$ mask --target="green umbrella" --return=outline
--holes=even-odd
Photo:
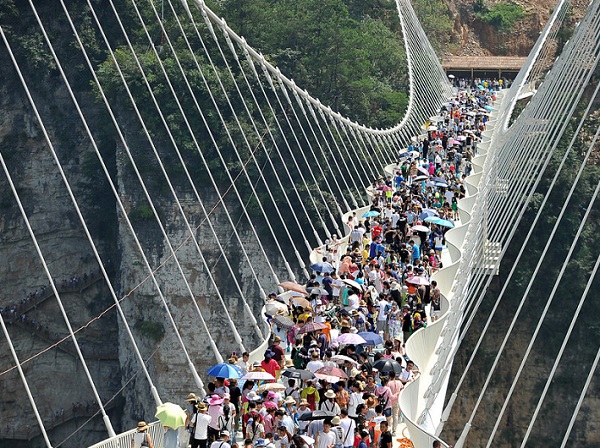
[[[157,411],[155,415],[161,422],[163,426],[167,426],[176,429],[184,425],[186,420],[186,413],[179,405],[168,402],[157,407]]]

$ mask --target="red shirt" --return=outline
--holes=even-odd
[[[280,371],[280,367],[278,363],[274,359],[270,359],[268,363],[264,360],[261,362],[261,366],[263,369],[274,377],[276,377],[276,374],[279,369]]]

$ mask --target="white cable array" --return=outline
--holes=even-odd
[[[188,50],[201,77],[203,84],[206,88],[216,112],[223,125],[229,141],[234,146],[236,145],[235,141],[220,110],[216,100],[184,30],[181,22],[170,1],[169,5]],[[211,142],[216,149],[220,160],[224,167],[228,166],[219,149],[219,146],[211,129],[201,106],[176,55],[170,40],[169,35],[165,33],[166,40],[175,57],[187,88],[190,93],[195,106],[209,135]],[[192,131],[191,135],[213,185],[218,195],[219,193],[219,188],[206,159],[195,137],[195,135]],[[267,264],[276,283],[280,282],[266,253],[263,244],[258,244],[261,252],[267,262]],[[260,242],[259,236],[246,207],[242,207],[243,214],[246,218],[256,240]],[[223,208],[242,249],[244,246],[228,209],[224,204]],[[244,202],[233,178],[229,170],[225,169],[226,173],[238,200],[242,205]],[[261,293],[266,300],[266,295],[261,287]],[[247,250],[243,249],[245,256],[248,257]],[[257,277],[253,269],[254,276]]]
[[[395,158],[396,152],[408,142],[411,136],[419,132],[420,127],[436,111],[449,94],[450,86],[407,0],[397,2],[409,67],[409,105],[402,122],[391,129],[372,129],[359,125],[333,111],[297,87],[227,27],[226,23],[217,17],[200,1],[196,2],[216,43],[217,49],[225,64],[262,149],[267,156],[267,161],[276,175],[280,187],[308,246],[300,221],[296,215],[276,167],[269,158],[266,134],[283,164],[284,157],[277,142],[277,136],[272,133],[266,115],[274,119],[285,146],[294,159],[294,164],[301,174],[303,169],[294,157],[293,145],[283,134],[286,123],[295,142],[300,143],[294,128],[299,129],[305,142],[302,146],[309,148],[315,160],[325,159],[325,172],[319,164],[321,180],[318,180],[318,173],[313,173],[313,166],[303,150],[304,159],[324,204],[326,202],[324,191],[336,199],[335,207],[340,215],[342,202],[347,210],[365,202],[362,196],[357,200],[348,193],[359,191],[368,186],[368,180]],[[154,205],[154,199],[148,190],[82,42],[63,0],[60,2],[172,257],[194,303],[217,360],[222,360],[196,301],[176,252]],[[254,187],[255,182],[261,181],[263,170],[254,156],[254,149],[242,129],[238,116],[228,96],[232,93],[226,89],[220,79],[220,74],[214,72],[219,88],[224,95],[246,146],[259,173],[258,179],[251,180],[234,139],[214,97],[210,82],[204,77],[204,70],[216,69],[212,61],[211,51],[208,51],[198,28],[193,29],[211,67],[202,67],[193,52],[176,12],[170,1],[168,3],[253,194],[258,201],[266,223],[271,226]],[[202,389],[203,385],[192,364],[155,274],[157,269],[152,270],[97,147],[92,132],[64,73],[58,57],[54,54],[50,40],[45,36],[127,226],[143,259],[144,265],[161,300],[198,387]],[[226,313],[228,311],[215,279],[210,274],[211,269],[204,257],[173,184],[132,95],[92,2],[86,0],[95,24],[117,69],[122,83],[176,205]],[[141,62],[112,0],[111,8],[138,68],[159,117],[186,174],[187,179],[216,239],[216,232],[205,209],[167,121],[152,91]],[[230,58],[224,54],[212,24],[222,31],[237,63],[241,64],[232,44],[234,42],[241,47],[259,84],[260,93],[252,87],[243,67],[239,64],[249,95],[242,94],[229,64]],[[152,43],[152,39],[135,0],[131,1],[216,192],[220,191],[195,137],[193,127],[189,124],[186,113],[177,100],[174,89],[162,64],[161,57]],[[244,204],[202,110],[203,108],[195,96],[187,80],[186,72],[176,60],[192,99],[221,161],[242,208]],[[246,209],[243,210],[264,256],[277,283],[277,277]],[[130,338],[150,384],[156,403],[161,401],[137,349],[136,340],[130,332]],[[250,259],[225,204],[222,204],[235,235],[249,263]],[[129,333],[129,325],[105,272],[104,274],[124,324]],[[299,194],[296,192],[302,211],[311,222],[312,231],[319,243],[319,235]],[[170,39],[152,2],[153,11],[158,20],[166,43],[175,55]],[[310,190],[309,176],[301,178],[315,209],[318,210],[318,203]],[[101,261],[82,215],[79,215],[89,241],[103,270]],[[246,301],[240,285],[235,283],[259,335],[262,335]],[[255,122],[246,103],[249,96],[261,118]],[[279,96],[280,91],[293,112],[293,120],[290,122]],[[244,346],[229,314],[229,324],[232,326],[232,332],[243,351]],[[277,245],[288,272],[294,278],[293,270],[284,255],[283,249]],[[294,246],[298,263],[303,268],[302,258],[288,232],[291,245]],[[56,153],[54,156],[70,194],[72,194]],[[281,109],[286,121],[284,124],[274,107],[275,101]],[[182,3],[193,24],[193,15],[185,2]],[[329,231],[325,225],[323,217],[318,213],[322,226],[329,237]],[[333,227],[339,232],[337,220],[330,214]],[[251,271],[263,295],[264,293],[256,273]],[[272,92],[266,92],[263,79],[267,80]],[[112,436],[110,422],[104,412],[105,422]],[[286,223],[276,207],[276,209],[287,233]],[[258,129],[265,124],[267,132],[263,135]],[[71,199],[78,213],[80,212],[75,197]],[[258,64],[263,73],[262,76],[251,63]],[[226,263],[233,276],[233,270],[226,256]],[[322,191],[318,183],[324,183],[327,186]],[[265,181],[265,185],[272,201],[274,200]],[[39,24],[45,35],[44,27],[38,17]],[[256,99],[262,93],[264,99]],[[222,252],[225,249],[217,242]],[[343,174],[352,172],[350,177]],[[38,118],[43,128],[41,117]],[[72,336],[77,346],[74,333]]]
[[[219,290],[219,287],[201,250],[194,231],[185,215],[185,214],[158,153],[152,141],[151,146],[156,157],[174,198],[185,223],[189,233],[204,264],[207,268],[207,273],[222,305],[230,327],[237,342],[243,352],[245,348],[234,321],[231,317],[227,306],[222,295]],[[171,141],[180,161],[186,172],[191,185],[193,185],[199,204],[200,202],[199,195],[187,170],[176,141],[168,127],[167,121],[161,111],[160,106],[156,100],[142,67],[136,55],[133,47],[126,36],[131,50],[138,64],[138,67],[143,76],[150,94],[162,120]],[[256,319],[245,298],[237,277],[237,273],[233,269],[226,256],[225,261],[231,274],[233,280],[245,306],[246,311],[258,336],[261,337],[262,333],[257,323]],[[163,73],[183,116],[184,112],[162,62],[155,48],[151,46]],[[151,44],[152,42],[145,23],[144,23],[136,3],[133,3],[141,23]],[[207,220],[218,246],[223,252],[223,248],[213,226],[209,218]],[[186,117],[185,119],[191,135],[193,134]],[[208,217],[203,205],[202,206],[201,206],[207,219]],[[111,2],[116,17],[118,13]],[[156,16],[158,17],[158,13],[152,4]],[[125,28],[122,29],[125,35],[126,35]],[[221,359],[219,354],[216,359]],[[258,278],[254,279],[258,282]]]
[[[223,302],[217,285],[195,239],[195,235],[185,215],[169,178],[165,170],[149,132],[128,86],[117,59],[111,48],[103,28],[92,5],[88,4],[113,61],[133,107],[144,132],[168,184],[171,193],[174,197],[180,213],[183,217],[188,229],[198,248],[199,254],[208,271],[209,278],[211,279],[219,298]],[[193,303],[202,322],[205,322],[191,287],[158,213],[155,207],[154,202],[146,186],[130,148],[115,119],[113,117],[115,126],[138,180],[163,236],[165,242]],[[199,377],[164,296],[157,282],[155,282],[157,291],[169,319],[175,331],[175,335],[180,345],[193,376],[199,385],[203,384]],[[221,361],[222,357],[211,336],[208,337],[217,360]],[[133,56],[141,71],[141,65],[132,47],[131,48]],[[121,24],[117,11],[113,8],[117,21]],[[236,340],[241,345],[241,339],[238,333]],[[142,72],[146,85],[150,87],[147,80]],[[124,36],[130,45],[128,38],[123,28]],[[140,250],[144,259],[146,258],[140,246]],[[164,119],[158,107],[157,108],[160,116]],[[98,82],[99,90],[103,87]],[[150,268],[148,263],[146,268]]]
[[[222,30],[225,39],[246,85],[255,105],[257,110],[270,138],[272,145],[277,153],[287,176],[287,184],[291,181],[292,177],[287,167],[287,163],[283,158],[275,137],[271,131],[271,127],[262,110],[261,105],[253,91],[252,87],[235,48],[231,40],[225,30]],[[311,247],[302,225],[290,200],[286,189],[272,160],[264,142],[261,137],[261,146],[263,149],[267,160],[272,169],[280,189],[284,196],[293,217],[299,230],[302,235],[307,250],[310,251]],[[261,80],[253,61],[245,48],[245,56],[256,79],[262,93],[270,115],[276,122],[279,130],[279,134],[283,139],[287,147],[291,150],[289,143],[282,129],[276,114],[265,91]],[[303,211],[307,218],[309,215],[306,209],[297,189],[293,188]],[[292,242],[298,257],[302,259],[291,237]],[[230,75],[235,83],[235,77],[229,67]],[[250,110],[246,107],[247,114],[250,114]],[[305,270],[305,277],[309,273]],[[312,228],[315,234],[317,229]],[[309,220],[311,227],[313,221]],[[222,52],[224,60],[226,60],[225,56]],[[217,41],[217,36],[213,36]],[[279,211],[279,206],[275,208]],[[270,189],[267,190],[271,193]],[[270,198],[274,201],[273,197]]]
[[[43,270],[49,282],[58,306],[62,317],[65,323],[86,376],[92,390],[93,395],[99,406],[101,411],[104,423],[108,433],[111,437],[115,436],[115,432],[108,416],[104,408],[103,402],[98,393],[96,386],[82,352],[61,299],[44,255],[39,245],[37,236],[33,230],[28,216],[24,208],[19,194],[13,182],[11,173],[7,169],[3,161],[3,167],[13,195],[16,201],[23,219],[35,248],[38,257],[43,266]],[[0,27],[0,32],[22,84],[26,92],[29,101],[51,151],[58,169],[62,172],[62,168],[43,122],[19,67],[9,45],[2,27]]]
[[[534,191],[537,184],[541,178],[541,176],[550,160],[549,156],[545,158],[545,162],[543,165],[535,164],[530,165],[537,165],[542,167],[537,176],[536,182],[530,190],[528,197],[529,199]],[[561,89],[561,84],[564,82],[571,84],[571,83],[575,83],[575,80],[561,74],[557,77],[561,80],[561,83],[554,85],[554,89],[550,91],[558,94]],[[481,334],[480,341],[482,340],[483,336],[488,325],[492,322],[492,318],[497,305],[496,305],[493,310],[488,319],[488,323]],[[556,132],[554,129],[558,130],[563,129],[568,121],[564,121],[561,126],[551,126],[552,132]],[[583,89],[580,84],[574,84],[572,85],[579,90],[577,90],[579,96],[583,93]],[[479,303],[483,298],[487,285],[481,289],[480,297],[478,301]],[[507,281],[498,299],[498,303],[502,296],[508,285],[508,281]],[[524,204],[518,219],[520,219],[525,210],[525,207],[528,201],[524,201]],[[531,179],[533,178],[526,169],[524,172],[524,177]],[[554,139],[550,139],[550,141],[554,141],[553,148],[555,148],[558,143],[558,138]],[[571,108],[571,114],[577,104],[577,101],[573,101]],[[502,213],[498,213],[498,215],[503,216],[510,213],[510,210],[506,210]],[[519,185],[527,184],[520,179],[514,184]],[[512,269],[508,279],[510,279],[513,273],[516,268],[516,263]],[[561,167],[566,161],[567,154],[565,154],[561,163]],[[526,242],[533,231],[533,227],[528,233],[528,237],[526,237]],[[469,366],[471,365],[468,363],[467,368],[463,372],[463,377],[465,376]],[[541,150],[538,148],[544,148],[544,145],[536,145],[537,150]],[[477,351],[478,344],[471,357],[472,359]],[[463,335],[470,324],[470,320],[463,332]],[[490,202],[490,208],[494,208],[494,202]],[[557,111],[563,110],[560,108],[555,106],[554,109]],[[506,226],[499,226],[500,230],[506,229]],[[516,226],[510,228],[513,233],[516,229]],[[492,236],[492,240],[495,241],[499,237]],[[588,72],[587,80],[591,76],[591,72]],[[503,252],[506,251],[506,243],[503,247]],[[523,247],[519,255],[523,253],[525,247]],[[516,195],[510,195],[510,194],[506,197],[513,197]],[[585,82],[585,77],[584,79],[577,82]],[[560,117],[557,112],[556,120]],[[541,102],[538,104],[546,104],[545,102]],[[557,173],[554,180],[555,182],[558,174]],[[518,196],[523,193],[517,193],[516,196]],[[491,278],[488,279],[488,286]],[[547,198],[547,196],[544,200],[544,204]],[[520,255],[519,257],[516,261],[520,260]],[[524,161],[522,162],[516,162],[519,163],[525,163]],[[458,385],[462,384],[461,380]],[[504,206],[509,208],[509,205]],[[524,157],[526,161],[526,155]],[[474,314],[471,316],[474,317]],[[523,129],[527,129],[526,127]]]
[[[224,93],[228,106],[232,113],[237,125],[240,129],[242,138],[249,151],[253,150],[243,129],[235,109],[232,104],[227,91],[215,67],[212,56],[208,50],[195,21],[194,17],[188,9],[188,13],[196,35],[203,48],[221,90]],[[295,275],[279,242],[270,220],[245,168],[244,167],[243,171],[267,225],[271,233],[274,237],[275,244],[291,279],[295,282]],[[228,71],[234,81],[234,85],[239,96],[242,101],[254,128],[261,145],[263,144],[262,138],[257,130],[256,125],[251,115],[248,111],[243,95],[239,92],[239,88],[228,64],[227,63]],[[204,20],[215,41],[218,42],[213,26],[208,17],[207,8],[200,8]],[[294,247],[293,239],[289,233],[279,209],[275,207],[276,212],[281,222],[287,236]],[[296,257],[301,268],[305,269],[303,259],[299,256],[299,252],[295,250]],[[236,146],[232,145],[239,162],[244,163]],[[265,181],[266,190],[273,201],[272,195]],[[219,52],[221,57],[226,61],[226,59],[219,46]],[[252,155],[253,161],[258,165],[253,154]]]
[[[502,418],[519,379],[537,336],[555,296],[559,284],[562,279],[573,252],[586,223],[599,191],[600,183],[599,183],[590,201],[586,211],[563,263],[557,279],[554,284],[536,327],[525,352],[522,357],[522,360],[512,382],[491,434],[488,440],[487,447],[491,446],[494,437],[501,419]],[[527,298],[534,281],[539,273],[543,258],[549,248],[564,215],[567,207],[577,185],[587,161],[593,145],[597,139],[600,127],[594,137],[587,156],[584,160],[562,209],[558,217],[542,253],[540,259],[528,284],[523,297]],[[499,358],[503,351],[504,343],[496,356]],[[513,320],[517,319],[519,313],[517,311]],[[507,340],[510,332],[507,332]],[[493,373],[493,368],[490,373]]]
[[[581,84],[578,85],[577,83],[574,84],[565,79],[565,78],[561,76],[559,77],[562,84],[564,90],[564,85],[567,85],[575,90],[579,89],[583,90],[583,88]],[[584,39],[583,42],[584,42],[588,45],[589,45],[588,40],[589,39]],[[594,66],[594,64],[590,62],[589,66]],[[556,107],[556,103],[549,107],[553,107],[552,106]],[[581,53],[577,56],[581,57]],[[542,92],[538,92],[538,95],[542,94],[540,93]],[[593,32],[591,32],[590,35],[593,35]],[[569,115],[567,113],[567,120]],[[583,60],[586,60],[584,56]],[[588,48],[584,46],[583,48]],[[574,85],[576,87],[571,87]],[[573,102],[576,103],[576,102],[577,101]],[[558,90],[560,89],[555,89]]]

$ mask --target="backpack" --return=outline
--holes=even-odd
[[[307,394],[306,396],[306,400],[307,400],[309,404],[309,407],[311,410],[315,410],[316,408],[316,391],[311,394]]]
[[[380,405],[382,406],[383,410],[385,410],[387,406],[389,397],[389,393],[386,398],[386,396],[385,389],[384,392],[380,394],[376,394],[376,396]]]

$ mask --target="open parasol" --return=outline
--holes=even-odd
[[[184,426],[187,416],[184,410],[178,405],[170,402],[167,402],[158,406],[155,416],[160,420],[163,426],[167,426],[176,429],[182,426]]]
[[[308,293],[307,292],[304,286],[292,281],[286,281],[281,283],[277,286],[279,286],[285,289],[298,292],[304,294]]]
[[[298,328],[297,334],[309,333],[315,331],[327,328],[329,327],[326,324],[317,322],[311,322],[306,324],[299,329]]]

